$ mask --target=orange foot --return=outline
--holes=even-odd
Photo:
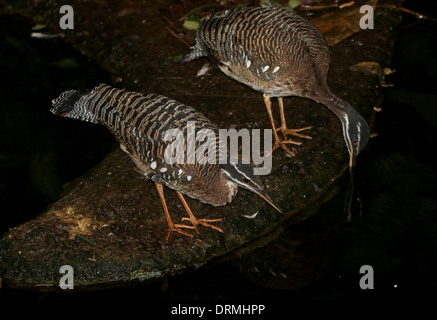
[[[189,216],[190,217],[186,217],[182,218],[182,221],[190,221],[192,225],[193,226],[179,225],[179,224],[175,226],[179,227],[191,228],[193,229],[199,234],[198,228],[197,227],[198,225],[202,225],[211,228],[220,232],[224,231],[220,228],[209,223],[212,222],[218,222],[222,220],[223,219],[197,219],[192,212],[182,194],[178,191],[176,191],[181,201]]]
[[[284,137],[288,136],[286,135],[291,135],[296,136],[302,138],[308,139],[312,139],[312,137],[307,135],[304,135],[298,132],[300,132],[306,130],[308,130],[312,128],[311,126],[306,127],[297,129],[288,129],[285,123],[283,123],[280,128],[276,129],[276,131],[281,131]],[[302,144],[300,143],[295,143],[298,144]]]

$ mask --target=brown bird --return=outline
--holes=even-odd
[[[264,100],[273,130],[275,141],[272,151],[280,146],[293,156],[295,154],[284,145],[297,142],[280,140],[276,132],[280,130],[284,136],[290,134],[305,138],[311,138],[298,132],[311,128],[288,129],[285,120],[282,97],[287,96],[297,96],[311,99],[328,107],[341,121],[345,140],[350,157],[350,167],[354,165],[358,154],[365,146],[369,138],[369,128],[364,118],[347,103],[334,95],[327,86],[327,75],[330,61],[328,45],[319,30],[306,19],[281,8],[275,7],[242,7],[215,13],[203,18],[196,32],[195,41],[192,51],[179,60],[183,62],[206,56],[217,62],[222,72],[234,79],[264,94]],[[272,115],[270,97],[278,97],[281,125],[277,130]]]
[[[223,232],[220,228],[210,223],[221,221],[221,219],[196,219],[184,198],[185,195],[214,206],[222,206],[232,201],[236,195],[239,186],[258,194],[280,212],[278,205],[267,194],[259,177],[254,175],[252,165],[243,163],[231,157],[225,164],[219,164],[220,157],[229,155],[225,144],[219,143],[218,127],[203,115],[192,108],[169,98],[155,94],[144,95],[134,92],[129,92],[101,84],[88,93],[72,90],[64,92],[54,101],[51,112],[57,115],[99,124],[106,126],[119,142],[121,149],[129,155],[141,173],[150,180],[154,181],[168,222],[167,240],[173,230],[189,237],[193,235],[180,228],[192,228],[198,233],[198,224]],[[190,221],[192,225],[174,224],[170,216],[164,196],[163,185],[175,190],[189,216],[182,221]],[[202,128],[211,138],[212,146],[216,147],[216,154],[210,153],[207,144],[202,141],[194,141],[195,149],[189,152],[187,132],[190,123],[198,133]],[[184,151],[182,159],[171,158],[176,140]],[[176,129],[182,134],[183,140],[177,140],[178,135],[172,136]],[[203,155],[205,160],[203,164],[197,159],[198,155]]]

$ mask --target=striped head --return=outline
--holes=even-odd
[[[342,116],[342,125],[344,138],[350,157],[349,163],[349,167],[355,166],[358,155],[364,148],[369,140],[370,134],[370,129],[367,123],[361,115],[353,109],[348,113],[344,113]]]
[[[227,179],[229,184],[233,185],[237,185],[243,188],[255,193],[266,201],[278,211],[282,214],[283,212],[276,203],[267,193],[259,177],[253,174],[254,167],[250,164],[245,164],[240,161],[235,159],[231,159],[228,163],[220,165],[222,173],[224,174]]]
[[[342,125],[343,136],[350,156],[349,165],[351,167],[355,166],[358,155],[365,147],[370,137],[370,129],[366,121],[350,104],[334,95],[328,91],[322,94],[316,101],[323,104],[338,117]]]

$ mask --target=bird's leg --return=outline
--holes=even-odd
[[[209,227],[216,230],[220,232],[223,232],[223,230],[209,223],[210,222],[218,222],[222,220],[223,219],[197,219],[192,212],[185,199],[183,195],[178,191],[176,191],[176,192],[180,199],[189,216],[190,217],[186,217],[182,218],[182,221],[189,221],[192,223],[193,227],[198,234],[199,232],[196,226],[200,224],[204,226]],[[182,227],[186,227],[188,226],[181,225],[177,225],[176,226]]]
[[[285,145],[287,143],[301,144],[302,143],[291,141],[284,141],[280,139],[277,133],[277,130],[275,126],[272,112],[271,107],[271,103],[270,96],[266,94],[263,94],[264,101],[270,120],[274,137],[275,138],[275,142],[273,146],[271,151],[267,154],[270,155],[277,149],[275,148],[281,147],[288,153],[293,156],[295,156],[294,152],[288,149]]]
[[[288,133],[289,134],[302,138],[311,139],[312,139],[311,136],[304,135],[299,133],[301,131],[307,130],[313,128],[310,126],[298,129],[288,129],[286,123],[284,110],[283,101],[282,97],[278,97],[279,108],[281,120],[281,127],[275,130],[279,131],[280,129],[285,139]]]
[[[166,217],[168,224],[168,233],[166,239],[168,240],[172,231],[175,231],[189,237],[193,237],[193,235],[180,229],[181,225],[176,225],[172,222],[168,209],[165,199],[162,185],[156,182],[155,183],[156,187],[163,207]],[[186,226],[184,227],[191,228],[190,226]]]

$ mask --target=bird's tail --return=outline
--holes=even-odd
[[[200,57],[205,56],[205,54],[197,48],[193,46],[192,51],[191,51],[180,58],[176,60],[176,62],[180,62],[182,63],[194,60]]]
[[[70,90],[64,92],[57,98],[52,101],[53,108],[49,109],[53,114],[88,122],[96,123],[100,123],[99,118],[87,108],[90,93],[86,93],[75,90]]]
[[[186,62],[194,60],[201,57],[209,56],[208,51],[202,40],[196,37],[196,41],[195,45],[190,48],[191,50],[190,52],[184,55],[180,58],[175,61],[177,62]]]

